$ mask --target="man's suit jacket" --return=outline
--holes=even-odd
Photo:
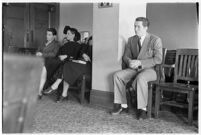
[[[147,33],[143,42],[142,47],[140,52],[139,53],[138,41],[138,37],[137,35],[133,36],[128,39],[128,42],[125,48],[124,54],[122,58],[122,68],[127,68],[129,64],[129,60],[134,60],[132,59],[139,60],[140,60],[142,65],[142,69],[148,68],[152,68],[153,67],[157,64],[160,64],[162,61],[162,42],[160,38],[154,35]]]
[[[58,58],[56,58],[57,53],[60,47],[59,42],[54,40],[55,41],[53,41],[46,46],[44,43],[43,45],[39,47],[38,52],[42,52],[43,55],[41,56],[44,58],[44,62],[47,72],[47,79],[50,79],[55,72],[59,66],[61,62],[60,61]]]
[[[51,57],[49,58],[56,57],[58,50],[59,52],[60,45],[58,41],[54,40],[46,46],[44,43],[43,45],[39,47],[38,51],[43,53],[43,57],[47,58]]]

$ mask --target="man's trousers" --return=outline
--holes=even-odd
[[[151,68],[140,70],[142,71],[138,71],[133,69],[127,68],[128,69],[121,70],[116,72],[113,77],[114,81],[114,103],[121,104],[127,104],[126,93],[126,84],[136,75],[135,79],[133,82],[132,86],[136,86],[137,84],[137,108],[140,109],[147,107],[148,95],[148,82],[156,80],[157,76],[155,70]]]

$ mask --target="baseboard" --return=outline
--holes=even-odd
[[[104,91],[96,90],[91,90],[90,97],[90,104],[94,106],[97,106],[109,109],[112,109],[113,107],[114,96],[113,92]]]

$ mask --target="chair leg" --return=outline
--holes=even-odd
[[[193,111],[194,97],[194,91],[191,91],[187,94],[189,94],[189,98],[188,111],[188,124],[191,125],[193,121]]]
[[[131,106],[131,97],[130,93],[128,89],[126,89],[127,104],[129,109],[130,112]]]
[[[157,86],[156,87],[155,103],[155,118],[158,118],[159,109],[160,105],[160,94],[161,96],[160,92],[161,92],[159,87]]]
[[[84,102],[85,91],[86,85],[86,79],[84,75],[83,75],[81,87],[80,98],[80,103],[83,104]]]
[[[152,108],[152,84],[150,84],[150,86],[148,90],[148,118],[151,118]]]

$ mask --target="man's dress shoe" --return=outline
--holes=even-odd
[[[113,115],[117,115],[123,113],[128,113],[128,108],[126,108],[120,107],[120,108],[112,111],[111,114]]]
[[[147,119],[147,112],[141,109],[138,109],[137,112],[137,118],[138,120]]]

